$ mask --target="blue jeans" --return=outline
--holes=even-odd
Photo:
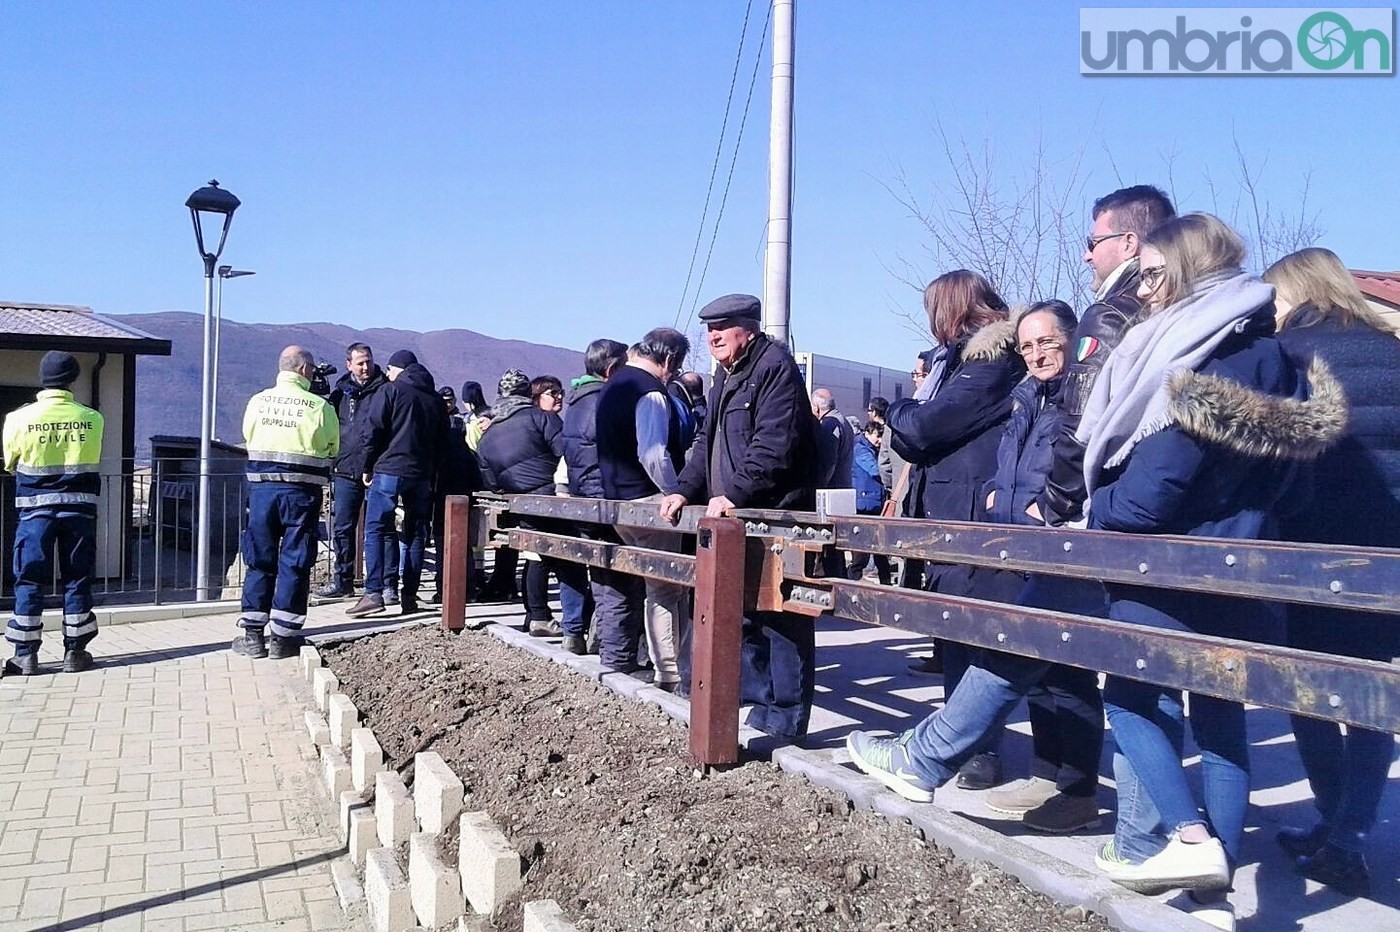
[[[1117,796],[1117,810],[1114,839],[1115,854],[1134,863],[1140,863],[1160,852],[1169,840],[1160,815],[1129,760],[1121,751],[1114,751],[1112,764]],[[1159,698],[1156,720],[1180,760],[1184,744],[1185,714],[1180,694],[1164,690]]]
[[[360,478],[334,476],[333,481],[333,541],[336,563],[336,579],[340,586],[348,592],[354,588],[356,573],[356,543],[361,510],[366,500],[367,490]],[[384,563],[386,567],[384,588],[397,590],[398,584],[398,553],[397,532],[384,543],[385,551]]]
[[[618,670],[631,670],[636,668],[639,648],[644,632],[645,583],[641,578],[610,569],[595,567],[591,569],[592,589],[596,605],[594,617],[598,632],[600,661],[604,666]]]
[[[744,701],[754,704],[746,724],[768,734],[786,737],[802,737],[807,732],[815,689],[815,631],[812,618],[780,612],[754,612],[743,619],[741,647],[741,695]]]
[[[595,610],[594,596],[590,587],[590,567],[559,560],[555,567],[559,583],[559,591],[562,614],[561,627],[565,636],[582,638],[586,635]]]
[[[403,505],[403,535],[406,546],[402,576],[402,594],[406,601],[416,601],[423,564],[423,557],[431,515],[431,487],[427,479],[413,479],[376,473],[367,494],[365,538],[366,560],[366,595],[378,594],[390,587],[399,557],[398,539],[394,529],[396,506]]]
[[[92,614],[91,578],[94,571],[96,526],[95,514],[46,508],[21,509],[14,540],[13,567],[15,576],[14,593],[14,616],[7,626],[6,639],[14,645],[17,656],[38,653],[42,636],[43,590],[53,579],[52,555],[57,545],[60,578],[64,587],[64,618],[63,629],[65,649],[82,649],[96,636],[97,624]]]
[[[316,554],[322,497],[322,487],[304,484],[269,482],[249,482],[248,524],[243,536],[243,554],[246,566],[239,627],[261,630],[270,623],[273,636],[296,637],[305,623],[310,581],[310,573]]]
[[[1395,755],[1394,735],[1350,726],[1344,737],[1336,723],[1294,714],[1291,719],[1298,751],[1323,824],[1329,828],[1328,842],[1342,849],[1362,853],[1367,836],[1374,823],[1388,777],[1389,766]]]

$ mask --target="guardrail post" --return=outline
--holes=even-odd
[[[695,575],[695,604],[692,653],[690,752],[693,761],[703,767],[738,762],[738,716],[740,701],[740,657],[744,591],[745,531],[743,523],[733,518],[703,518],[698,524]]]
[[[471,497],[466,495],[450,495],[445,498],[443,551],[439,556],[438,572],[442,575],[442,604],[441,627],[447,631],[461,631],[465,625],[465,615],[471,559],[471,538],[470,531]]]

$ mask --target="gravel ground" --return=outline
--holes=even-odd
[[[379,739],[389,764],[411,781],[413,755],[430,749],[442,755],[466,784],[467,808],[487,811],[517,847],[527,868],[523,900],[554,898],[582,930],[979,930],[1013,932],[1108,929],[1104,919],[1060,906],[986,863],[962,861],[923,839],[919,830],[865,811],[852,812],[845,798],[759,760],[702,776],[687,761],[687,731],[653,706],[626,700],[559,665],[522,653],[483,633],[412,628],[344,643],[322,652]],[[520,929],[519,901],[504,907],[483,929]],[[456,863],[456,827],[441,839],[444,857]]]

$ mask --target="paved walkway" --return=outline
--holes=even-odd
[[[108,626],[93,647],[101,667],[87,674],[4,679],[0,689],[0,932],[78,930],[255,930],[365,932],[361,921],[344,917],[332,888],[327,864],[340,854],[334,810],[317,783],[318,773],[301,718],[310,694],[295,660],[252,662],[227,651],[237,612],[210,617]],[[1375,834],[1372,861],[1376,892],[1371,900],[1349,900],[1296,876],[1270,840],[1279,823],[1306,823],[1312,814],[1284,716],[1256,710],[1250,717],[1257,787],[1236,898],[1244,931],[1400,929],[1400,834],[1393,831],[1400,802],[1389,792]],[[940,681],[907,674],[906,659],[929,646],[923,637],[826,619],[819,625],[819,689],[811,742],[843,760],[839,744],[850,727],[903,729],[941,693]],[[1045,837],[996,819],[977,794],[944,788],[937,805],[992,826],[1039,851],[1092,870],[1092,851],[1111,828],[1112,786],[1106,782],[1100,798],[1106,809],[1103,832],[1070,838]],[[403,623],[394,617],[358,623],[345,618],[343,602],[312,609],[309,628],[316,637],[340,637]],[[1022,718],[1004,746],[1009,774],[1024,769],[1028,746]],[[519,607],[480,606],[469,614],[519,622]],[[42,657],[51,670],[59,663],[52,633]]]

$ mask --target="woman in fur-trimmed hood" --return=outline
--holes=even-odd
[[[1245,247],[1236,233],[1214,216],[1193,213],[1167,222],[1143,238],[1140,289],[1147,313],[1115,349],[1093,390],[1078,431],[1084,444],[1090,527],[1123,532],[1259,539],[1278,537],[1276,512],[1295,489],[1299,465],[1316,458],[1342,435],[1346,422],[1346,399],[1325,366],[1315,365],[1305,377],[1274,339],[1274,288],[1241,271]],[[1164,831],[1144,845],[1160,852],[1137,865],[1104,850],[1099,860],[1114,881],[1140,891],[1210,891],[1226,887],[1238,858],[1249,791],[1249,768],[1243,706],[1211,697],[1193,694],[1190,720],[1202,757],[1206,820],[1202,820],[1181,764],[1180,750],[1158,723],[1159,699],[1181,704],[1180,694],[1148,683],[1110,677],[1104,693],[1117,746],[1159,812]],[[1110,586],[1110,617],[1123,622],[1250,640],[1278,642],[1283,623],[1276,607],[1263,602],[1138,587]],[[1222,899],[1211,907],[1229,911]],[[1120,783],[1120,800],[1130,797]]]

